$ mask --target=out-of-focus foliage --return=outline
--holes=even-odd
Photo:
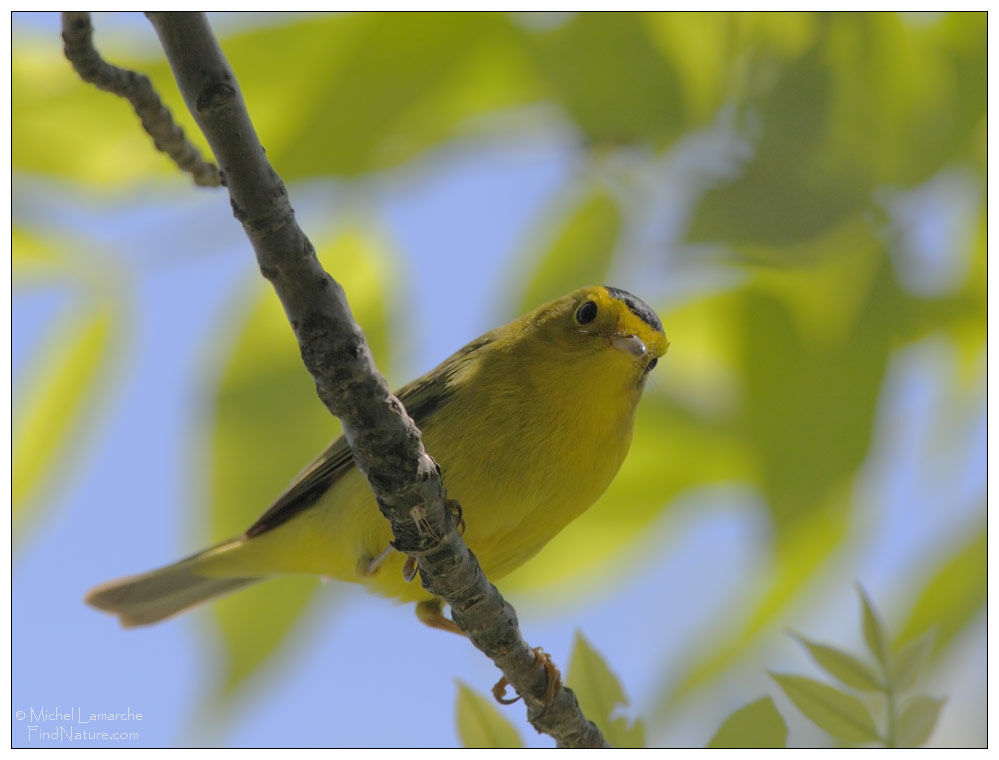
[[[771,67],[772,61],[762,60],[747,76],[769,79],[746,103],[751,132],[758,134],[754,156],[736,177],[706,195],[690,224],[690,238],[750,246],[787,246],[810,239],[870,206],[872,192],[879,186],[912,186],[930,177],[949,161],[976,157],[984,113],[983,86],[985,45],[982,18],[973,14],[954,14],[932,24],[921,24],[896,14],[837,14],[812,18],[810,41],[798,54]]]
[[[619,681],[603,657],[586,641],[581,632],[577,632],[566,681],[573,690],[585,715],[600,727],[607,740],[612,746],[620,748],[641,748],[645,746],[645,728],[642,720],[630,720],[619,713],[622,708],[628,707],[629,701]]]
[[[510,139],[537,129],[559,135],[581,170],[561,194],[546,238],[525,246],[534,253],[521,286],[504,296],[511,316],[561,292],[628,270],[639,235],[631,196],[592,167],[622,154],[654,167],[700,129],[719,128],[738,149],[723,170],[705,171],[676,239],[650,246],[636,291],[666,293],[665,264],[710,269],[713,284],[656,303],[673,345],[644,396],[631,453],[607,494],[533,561],[503,581],[504,589],[582,589],[599,582],[676,499],[711,486],[738,484],[754,492],[765,506],[767,573],[748,579],[709,647],[699,640],[665,666],[650,725],[661,723],[694,691],[716,682],[776,626],[847,546],[866,509],[856,486],[872,448],[892,362],[917,342],[932,339],[953,348],[952,392],[964,400],[982,395],[986,295],[985,126],[986,26],[984,13],[908,14],[885,13],[393,14],[313,15],[221,39],[269,156],[285,180],[360,179],[390,172],[467,137]],[[211,537],[240,532],[337,431],[316,398],[281,311],[262,283],[252,283],[234,311],[232,331],[216,336],[218,389],[211,443]],[[13,166],[16,173],[46,176],[89,191],[124,190],[155,178],[180,181],[166,159],[154,153],[127,105],[81,84],[52,47],[16,49],[12,62]],[[41,371],[50,383],[26,383],[15,392],[15,521],[21,522],[38,484],[50,481],[122,325],[122,312],[92,297],[70,326],[89,343],[61,338]],[[972,524],[962,545],[943,547],[897,596],[913,605],[899,611],[906,662],[938,657],[984,609],[986,530]],[[225,663],[214,691],[225,701],[284,640],[315,594],[316,582],[295,580],[259,586],[217,605]],[[906,275],[917,263],[905,225],[891,205],[949,172],[960,176],[974,202],[966,235],[951,235],[939,252],[957,271],[951,282],[929,289],[913,288]],[[384,304],[390,301],[389,263],[362,234],[316,243],[347,292],[383,370],[390,357]],[[76,272],[70,258],[15,238],[15,294],[39,273]],[[146,72],[197,144],[204,144],[183,107],[164,61],[113,59]],[[820,647],[811,653],[843,684],[861,689],[868,676],[854,661]],[[916,699],[900,713],[900,742],[917,743],[933,705]],[[859,717],[853,741],[868,735]]]
[[[542,29],[526,37],[527,46],[533,53],[538,69],[554,100],[583,132],[587,140],[597,144],[649,143],[656,147],[665,147],[684,127],[679,78],[671,62],[657,53],[648,29],[639,15],[627,13],[600,14],[580,13],[553,29]]]
[[[820,667],[846,686],[864,693],[879,692],[885,705],[884,730],[878,730],[867,704],[857,695],[808,677],[785,674],[771,674],[788,698],[812,721],[845,745],[877,743],[887,747],[918,747],[929,739],[944,701],[921,695],[902,700],[903,695],[917,679],[930,641],[924,640],[896,652],[889,651],[887,635],[877,613],[863,589],[859,589],[862,609],[862,632],[870,654],[878,662],[874,669],[854,655],[826,644],[821,644],[798,637]]]
[[[56,46],[53,42],[50,49],[23,50],[12,58],[11,85],[11,108],[17,117],[11,121],[12,163],[14,171],[35,173],[108,190],[147,181],[153,176],[175,177],[177,170],[170,160],[153,149],[151,138],[138,126],[136,116],[127,102],[115,96],[82,86],[78,76],[61,56],[53,55]],[[185,131],[204,153],[208,147],[187,112],[172,80],[166,62],[159,60],[141,67]]]
[[[122,340],[123,308],[116,278],[95,262],[89,268],[74,260],[75,246],[67,240],[45,240],[15,227],[12,237],[12,284],[16,289],[37,290],[52,287],[65,292],[69,303],[31,357],[29,366],[15,391],[17,400],[13,410],[12,451],[12,524],[14,541],[19,543],[28,525],[36,524],[53,495],[53,491],[84,458],[89,439],[86,422],[91,421],[111,379],[113,361]]]
[[[459,680],[458,685],[458,694],[455,706],[455,720],[459,736],[464,747],[471,748],[523,748],[523,742],[516,727],[500,711],[495,702],[483,696]]]
[[[579,287],[605,280],[614,248],[620,235],[622,223],[620,211],[614,199],[600,188],[595,188],[576,201],[547,248],[536,257],[538,264],[525,288],[520,305],[520,311],[525,312],[564,294],[567,282],[577,282]]]
[[[772,698],[763,697],[742,707],[727,718],[706,746],[710,748],[786,748],[787,728],[786,723],[774,705]]]
[[[973,618],[982,613],[986,601],[987,587],[987,531],[984,521],[944,562],[921,590],[900,635],[900,640],[904,641],[929,631],[938,631],[934,648],[939,653]]]
[[[877,742],[880,738],[869,710],[859,698],[816,680],[802,676],[774,673],[773,678],[792,702],[814,723],[840,741],[848,745],[857,745]]]

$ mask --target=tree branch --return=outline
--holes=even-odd
[[[261,273],[272,283],[284,307],[322,402],[339,418],[359,469],[365,474],[395,537],[393,546],[417,560],[423,587],[450,604],[453,619],[477,647],[493,660],[526,703],[529,719],[536,729],[553,736],[561,747],[606,747],[601,731],[583,716],[572,690],[558,686],[555,666],[525,643],[518,629],[516,613],[488,580],[456,530],[455,517],[444,505],[445,493],[437,464],[426,454],[418,430],[376,369],[361,330],[353,319],[342,288],[320,266],[311,243],[296,223],[284,184],[265,158],[233,74],[202,13],[147,13],[155,28],[185,100],[219,162],[235,214],[253,245]]]
[[[221,183],[218,168],[212,163],[203,161],[197,148],[187,140],[181,127],[173,122],[170,112],[162,102],[145,75],[109,64],[103,60],[93,45],[93,32],[89,12],[63,12],[62,17],[62,35],[65,55],[81,78],[101,89],[124,97],[131,103],[145,130],[153,139],[157,149],[167,154],[182,170],[191,174],[197,185],[217,188]]]

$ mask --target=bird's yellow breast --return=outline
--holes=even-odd
[[[466,526],[464,537],[490,579],[497,580],[524,563],[602,494],[618,470],[630,444],[634,410],[641,392],[633,374],[611,354],[605,367],[582,360],[546,367],[545,360],[499,349],[468,367],[456,381],[462,389],[428,419],[421,430],[427,450],[440,464],[449,498],[460,501]],[[402,576],[403,557],[395,552],[372,575],[364,575],[363,568],[388,547],[392,535],[364,478],[355,468],[344,474],[314,506],[275,529],[250,540],[243,558],[256,571],[314,573],[342,580],[364,583],[377,593],[407,601],[428,598],[417,580],[407,584]]]

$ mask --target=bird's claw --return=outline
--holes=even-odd
[[[445,502],[445,506],[450,510],[455,517],[456,523],[455,528],[460,535],[464,534],[466,528],[466,524],[463,518],[463,509],[460,503],[456,500],[450,499]]]
[[[403,566],[402,572],[405,582],[411,582],[416,575],[418,566],[416,558],[412,555],[408,556]]]
[[[520,696],[518,695],[512,698],[506,698],[506,689],[509,684],[509,682],[504,675],[492,688],[492,693],[496,701],[502,704],[512,704],[519,700]]]
[[[546,688],[543,703],[546,708],[551,705],[558,693],[562,687],[561,674],[549,655],[540,647],[535,647],[534,652],[537,664],[543,665],[546,675]]]
[[[551,705],[562,687],[561,674],[547,653],[541,647],[533,648],[536,664],[544,666],[546,677],[546,687],[544,696],[542,700],[544,709]],[[519,695],[512,698],[506,697],[506,690],[510,683],[504,675],[492,688],[492,693],[497,702],[504,704],[512,704],[520,699]]]

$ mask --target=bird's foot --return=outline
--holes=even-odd
[[[435,628],[464,636],[464,632],[450,619],[443,614],[443,601],[437,598],[420,601],[416,606],[416,614],[419,620],[430,627]]]
[[[465,531],[466,525],[463,516],[463,509],[460,503],[456,500],[450,499],[445,502],[445,507],[450,510],[455,517],[456,523],[456,529],[459,535],[463,535]]]
[[[403,567],[402,572],[404,579],[407,583],[412,581],[415,577],[417,572],[418,566],[416,558],[412,555],[408,555]]]
[[[546,688],[542,701],[546,709],[553,701],[562,687],[561,675],[551,658],[540,646],[533,650],[537,664],[544,666],[546,678]],[[512,698],[506,697],[506,688],[510,685],[505,675],[492,688],[493,695],[497,702],[504,704],[511,704],[520,699],[519,695]]]

